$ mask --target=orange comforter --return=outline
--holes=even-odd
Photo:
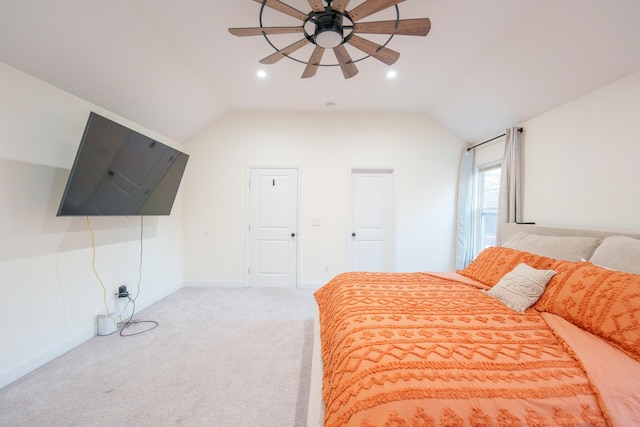
[[[530,309],[524,313],[514,312],[469,283],[463,283],[424,273],[346,273],[338,276],[314,294],[319,306],[322,355],[324,365],[323,388],[326,426],[603,426],[609,424],[597,394],[575,354],[552,330],[537,311]]]

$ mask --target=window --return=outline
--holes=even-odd
[[[477,235],[475,240],[476,242],[476,255],[487,247],[496,245],[497,217],[501,172],[501,161],[478,166],[477,180],[478,184],[477,198],[478,204],[476,212]]]

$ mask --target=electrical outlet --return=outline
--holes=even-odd
[[[127,298],[129,295],[126,285],[121,285],[118,289],[118,297],[121,298]]]

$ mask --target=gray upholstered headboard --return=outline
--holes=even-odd
[[[520,232],[524,232],[541,235],[554,236],[592,237],[602,239],[609,236],[625,236],[640,239],[640,232],[636,232],[617,230],[589,229],[540,225],[530,224],[525,224],[507,223],[502,226],[502,240],[505,241],[514,234]]]
[[[629,273],[640,274],[640,232],[635,232],[616,230],[590,229],[533,225],[529,224],[505,224],[502,229],[503,245],[507,247],[561,260],[574,261],[586,260],[600,266]]]

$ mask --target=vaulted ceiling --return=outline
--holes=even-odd
[[[465,140],[474,143],[634,72],[640,71],[640,0],[407,0],[398,3],[400,19],[429,17],[433,26],[426,37],[395,35],[386,46],[401,53],[398,61],[391,67],[371,57],[356,63],[360,73],[346,80],[337,66],[320,67],[314,78],[301,79],[305,65],[287,58],[269,66],[257,62],[275,51],[262,36],[241,38],[229,34],[228,27],[258,27],[261,2],[249,0],[0,0],[0,61],[178,141],[186,141],[231,110],[423,112]],[[263,9],[264,26],[300,26],[300,21],[269,8]],[[280,49],[301,38],[300,34],[269,36],[273,44]],[[367,17],[366,21],[396,19],[395,7]],[[281,0],[306,13],[312,10],[308,0]],[[305,62],[309,58],[310,50],[303,49],[291,55]],[[362,35],[382,45],[386,37]],[[395,80],[385,77],[390,68],[398,72]],[[360,51],[349,48],[354,60],[363,56]],[[335,57],[325,54],[326,64],[335,64]],[[347,11],[365,1],[352,0]],[[259,69],[266,71],[266,78],[255,77]]]

